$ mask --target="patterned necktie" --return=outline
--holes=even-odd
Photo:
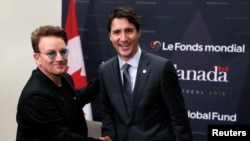
[[[126,63],[125,65],[124,63],[123,70],[124,70],[123,73],[123,87],[125,94],[129,94],[128,95],[132,94],[131,81],[129,73],[129,69],[130,65]]]

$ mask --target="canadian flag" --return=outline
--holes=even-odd
[[[68,67],[67,71],[72,77],[75,85],[75,89],[78,89],[82,87],[87,85],[87,79],[83,57],[82,49],[80,39],[80,35],[79,35],[77,19],[76,14],[75,4],[75,0],[70,0],[69,4],[67,17],[66,22],[66,26],[65,31],[66,29],[68,39],[68,43],[67,47],[69,50],[68,63]],[[92,112],[91,105],[90,103],[86,105],[85,105],[83,109],[83,111],[87,120],[92,120]]]

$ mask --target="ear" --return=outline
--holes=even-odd
[[[138,38],[142,37],[141,36],[141,30],[139,30],[138,33]]]
[[[109,38],[112,43],[111,35],[110,31],[109,33]]]
[[[33,57],[38,67],[39,66],[41,65],[40,57],[40,54],[39,53],[35,53],[34,52]]]

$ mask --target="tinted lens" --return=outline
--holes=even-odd
[[[57,52],[53,50],[50,51],[46,52],[48,53],[44,53],[49,57],[47,58],[54,59],[55,59],[56,55],[57,57]],[[60,55],[63,57],[67,57],[69,52],[69,50],[67,49],[63,49],[59,51]]]
[[[54,59],[55,58],[57,54],[56,51],[50,51],[45,54],[49,57],[47,58]]]
[[[60,51],[60,55],[64,57],[67,57],[69,52],[69,50],[67,49],[63,49]]]

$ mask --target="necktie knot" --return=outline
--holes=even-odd
[[[124,66],[124,71],[128,71],[128,70],[130,66],[129,64],[125,63]]]

